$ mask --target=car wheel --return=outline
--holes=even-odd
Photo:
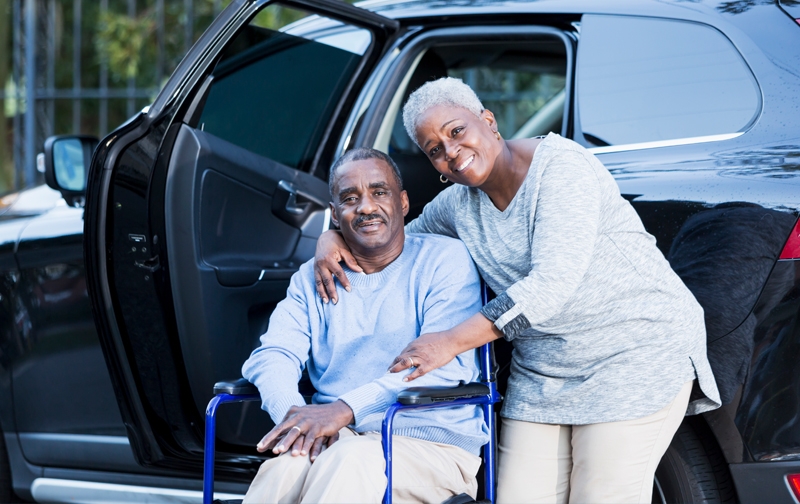
[[[725,460],[714,439],[713,434],[701,418],[689,417],[680,426],[656,471],[654,483],[652,502],[661,504],[674,503],[692,503],[699,504],[736,503],[736,496],[733,483]]]
[[[0,502],[15,502],[18,500],[12,490],[12,483],[10,466],[4,436],[1,430],[0,433]]]

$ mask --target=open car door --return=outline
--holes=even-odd
[[[234,0],[185,57],[153,105],[104,139],[93,157],[87,191],[85,254],[90,293],[102,344],[134,453],[141,464],[168,467],[199,476],[202,463],[203,413],[216,381],[240,377],[241,366],[265,330],[273,307],[283,298],[291,275],[314,254],[316,239],[329,223],[327,173],[340,133],[357,93],[397,30],[397,22],[338,1],[308,0],[281,3]],[[221,414],[218,430],[218,469],[235,479],[248,480],[259,460],[253,446],[272,425],[256,404],[227,407]]]

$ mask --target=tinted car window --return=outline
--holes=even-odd
[[[760,109],[760,92],[751,71],[730,41],[719,31],[702,24],[659,19],[617,16],[586,15],[582,18],[578,57],[577,88],[581,127],[587,140],[596,145],[613,145],[657,141],[739,132],[747,128]]]
[[[257,17],[232,43],[213,73],[214,79],[197,126],[207,132],[259,154],[294,168],[304,168],[311,160],[338,101],[370,41],[369,31],[354,28],[329,20],[314,20],[311,29],[303,19],[281,30],[272,30],[257,25]]]
[[[461,79],[472,87],[486,108],[494,112],[498,120],[498,129],[503,136],[509,138],[529,137],[547,133],[552,130],[559,133],[561,129],[560,116],[563,111],[563,93],[566,83],[565,53],[562,41],[543,42],[526,51],[521,48],[509,47],[495,50],[497,54],[487,61],[468,61],[473,65],[450,69],[449,75]],[[530,121],[546,104],[557,104],[555,112],[559,119],[557,123],[550,122],[545,129],[535,127]],[[447,52],[447,48],[443,48],[439,51]],[[533,52],[534,47],[540,51]]]

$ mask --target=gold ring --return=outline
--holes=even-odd
[[[302,430],[298,426],[294,426],[289,430],[296,429],[299,431],[299,434],[302,434]]]
[[[409,360],[411,364],[410,367],[417,367],[414,365],[413,358],[411,357],[409,357]]]

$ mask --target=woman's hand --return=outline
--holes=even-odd
[[[425,334],[412,341],[394,360],[388,371],[394,373],[411,368],[416,368],[403,381],[410,381],[447,364],[458,355],[468,350],[476,348],[503,336],[493,323],[481,313],[477,313],[457,326],[447,331]]]
[[[323,233],[318,240],[316,247],[314,268],[314,272],[317,292],[326,304],[331,299],[335,305],[338,301],[334,277],[336,278],[349,293],[351,289],[348,279],[339,263],[343,260],[349,268],[356,272],[363,272],[361,268],[345,243],[339,232],[334,230],[330,230]]]
[[[453,339],[448,331],[423,334],[410,343],[394,360],[389,369],[390,372],[395,373],[411,368],[415,368],[413,372],[404,378],[404,381],[411,381],[429,372],[445,365],[454,359],[459,353],[453,344]]]

